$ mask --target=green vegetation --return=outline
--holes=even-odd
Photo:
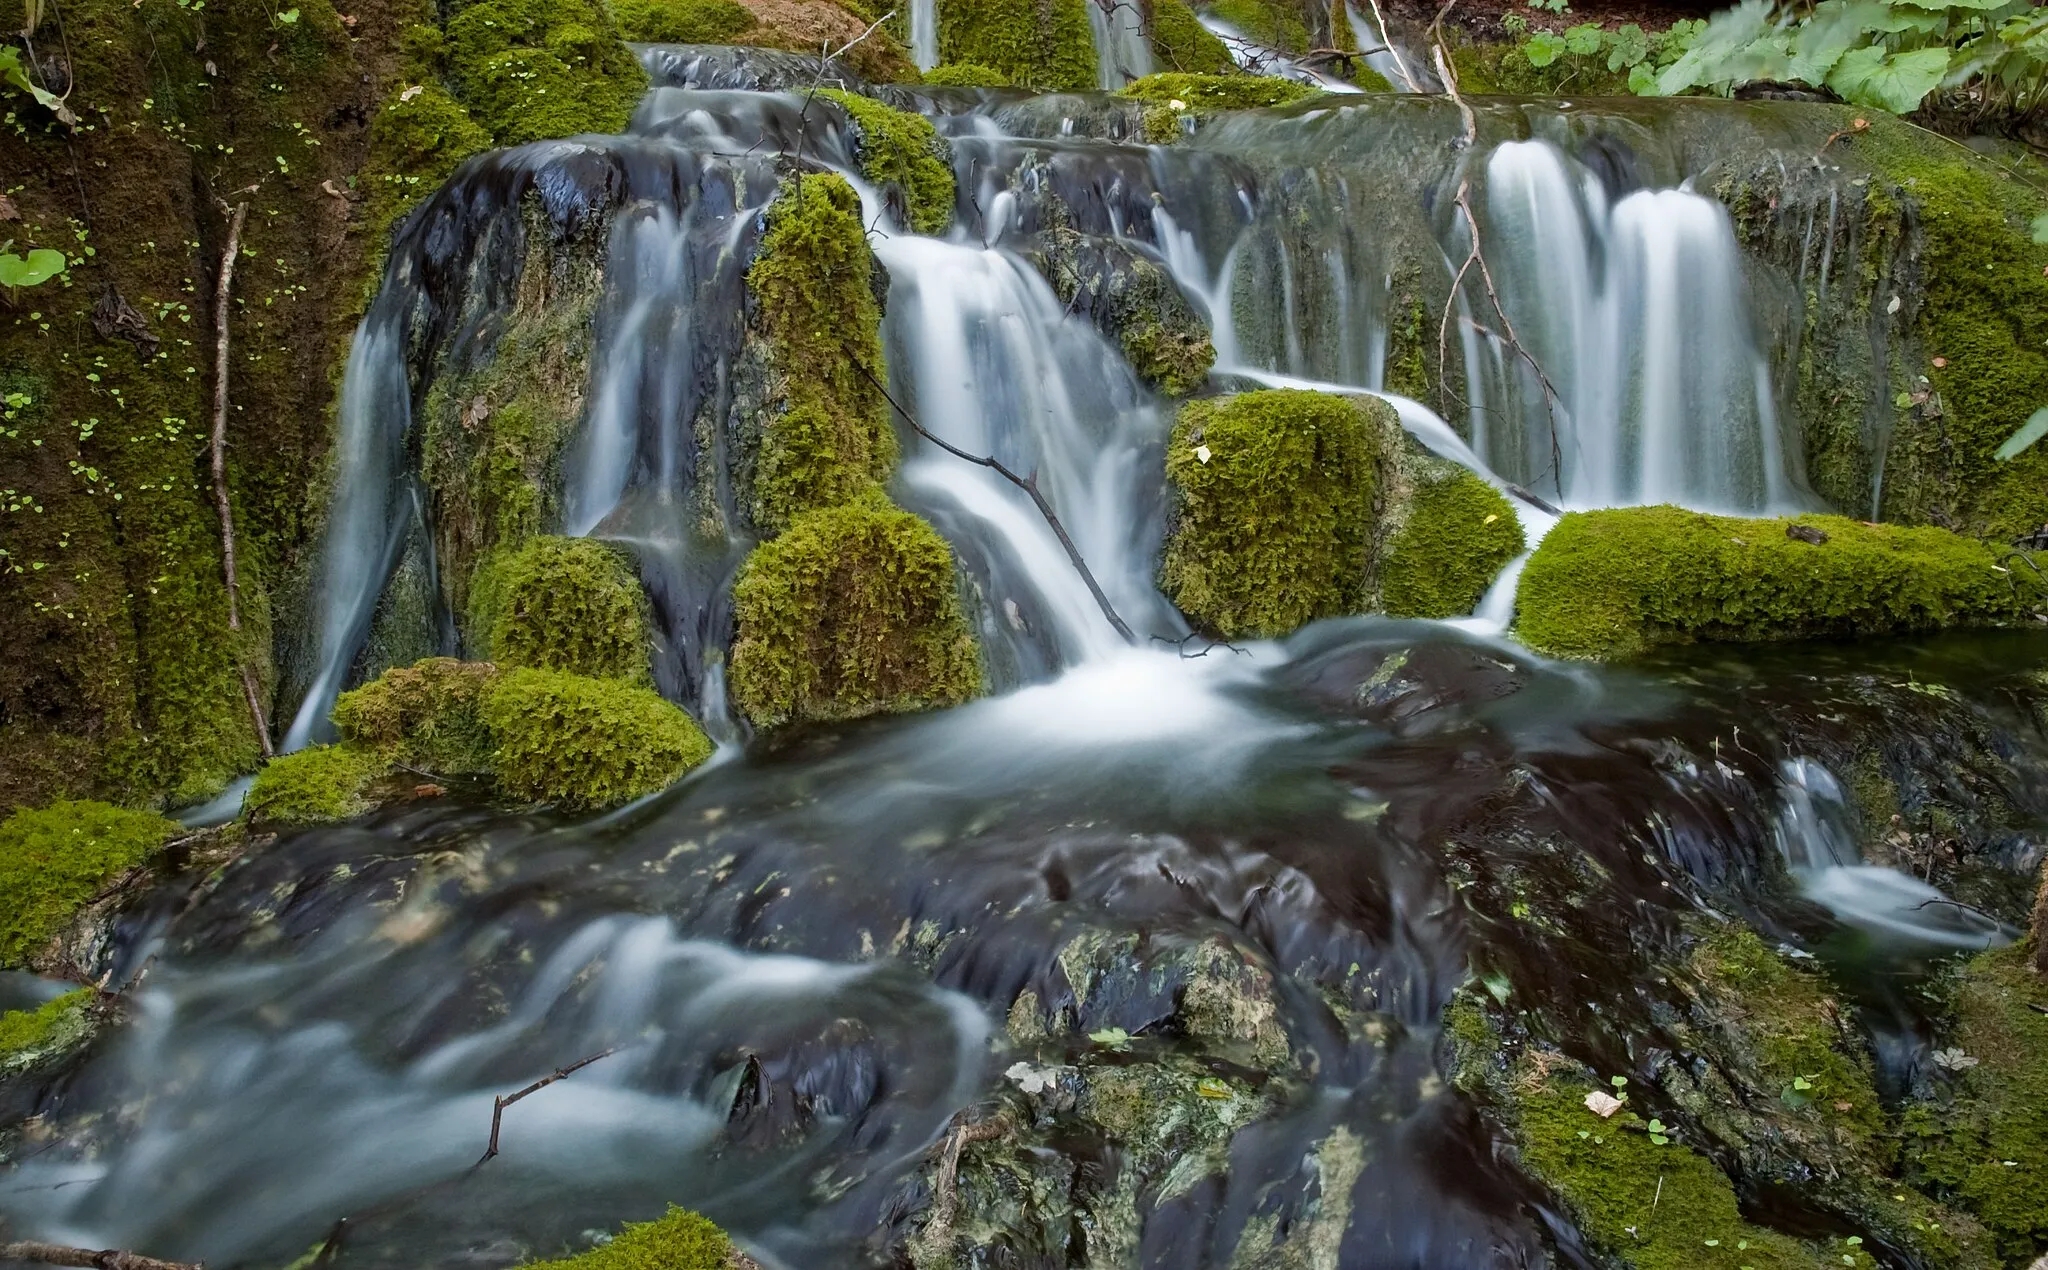
[[[1206,323],[1164,267],[1116,242],[1082,234],[1062,225],[1049,225],[1041,231],[1040,268],[1067,311],[1083,313],[1119,343],[1129,364],[1147,384],[1170,396],[1186,396],[1205,384],[1216,353]]]
[[[365,217],[372,241],[383,242],[402,213],[444,183],[463,159],[490,148],[491,138],[453,97],[437,84],[412,85],[387,100],[371,123],[369,149],[360,183],[368,189]]]
[[[612,0],[611,7],[623,39],[644,43],[719,44],[735,43],[738,37],[756,27],[757,19],[751,11],[732,0]]]
[[[1284,53],[1299,54],[1308,52],[1311,47],[1311,30],[1296,10],[1275,0],[1211,0],[1205,7],[1251,40]]]
[[[1941,529],[1874,526],[1831,515],[1752,520],[1712,516],[1671,507],[1642,507],[1567,514],[1536,549],[1520,581],[1517,633],[1532,647],[1559,657],[1626,658],[1663,644],[1703,641],[1759,641],[1894,633],[2018,621],[2044,597],[2030,569],[2001,567],[1997,550]],[[1827,540],[1816,545],[1789,535],[1795,526],[1824,533]]]
[[[1653,93],[1657,73],[1679,61],[1698,40],[1706,25],[1702,20],[1680,18],[1664,30],[1646,32],[1634,22],[1609,30],[1594,21],[1557,29],[1547,27],[1526,31],[1526,21],[1517,13],[1503,24],[1527,33],[1517,44],[1461,43],[1452,48],[1452,59],[1463,90],[1470,93],[1613,95]]]
[[[74,912],[125,871],[142,863],[179,829],[176,823],[154,813],[126,810],[95,801],[64,801],[43,808],[18,810],[0,824],[0,968],[21,965],[65,925]]]
[[[545,536],[532,539],[512,555],[492,558],[479,573],[470,598],[473,631],[488,630],[488,657],[506,667],[535,667],[644,684],[651,680],[650,657],[652,645],[645,595],[629,560],[620,549],[591,539]]]
[[[748,275],[759,333],[765,338],[770,370],[770,397],[782,407],[762,421],[751,483],[751,516],[763,530],[778,531],[803,512],[848,501],[868,485],[886,479],[898,454],[877,381],[884,377],[879,305],[871,287],[872,261],[855,191],[837,175],[815,174],[788,183],[771,208],[760,251]]]
[[[1096,87],[1096,66],[1092,33],[1083,5],[1089,0],[937,0],[941,59],[950,63],[971,63],[991,68],[1017,85],[1043,91],[1085,92]]]
[[[1318,95],[1319,90],[1310,85],[1287,79],[1245,74],[1204,74],[1160,72],[1137,79],[1122,89],[1120,95],[1154,103],[1169,104],[1177,99],[1189,110],[1210,111],[1248,109],[1286,105]]]
[[[489,663],[464,662],[451,658],[429,658],[412,666],[389,669],[376,680],[340,696],[332,716],[347,745],[376,754],[381,759],[440,774],[488,772],[492,765],[493,742],[480,716],[481,699],[497,678],[497,668]]]
[[[991,67],[976,63],[953,62],[941,64],[924,73],[921,81],[927,86],[984,88],[1012,87],[1013,83],[1008,76]]]
[[[952,222],[956,194],[948,144],[924,115],[898,110],[872,98],[835,89],[821,89],[818,94],[837,103],[851,119],[855,133],[855,154],[866,177],[885,192],[893,188],[903,199],[910,227],[919,234],[942,235]]]
[[[54,1053],[68,1049],[87,1034],[91,1024],[85,1012],[97,995],[93,988],[81,988],[53,999],[34,1010],[13,1010],[0,1015],[0,1073],[23,1070],[36,1065]]]
[[[734,701],[758,726],[771,727],[794,721],[842,719],[955,705],[981,690],[979,657],[956,594],[954,561],[949,546],[926,521],[891,505],[877,488],[850,502],[801,516],[779,537],[754,549],[734,588],[736,624],[729,679]]]
[[[1236,68],[1227,48],[1218,38],[1202,26],[1191,8],[1180,0],[1154,0],[1150,32],[1153,52],[1159,64],[1177,72],[1222,75],[1232,73]]]
[[[1467,470],[1449,465],[1418,484],[1406,522],[1383,547],[1379,568],[1383,611],[1394,616],[1445,618],[1469,614],[1507,562],[1523,550],[1526,540],[1512,507],[1501,493]]]
[[[389,764],[373,752],[348,744],[309,747],[274,759],[259,771],[244,802],[243,814],[253,822],[286,825],[318,824],[351,819],[368,811],[372,804],[367,794],[371,783],[388,769]]]
[[[499,786],[515,798],[573,809],[599,808],[630,800],[663,788],[709,757],[714,747],[688,715],[649,689],[562,672],[526,668],[505,672],[483,696],[482,716],[497,744],[493,759]]]
[[[623,129],[647,83],[644,72],[621,40],[607,7],[568,0],[479,0],[459,10],[445,27],[446,68],[453,89],[475,119],[501,146],[584,133],[618,133]]]
[[[2023,1266],[2048,1248],[2048,1012],[2048,982],[2034,971],[2032,941],[1981,954],[1961,968],[1953,1000],[1954,1028],[1943,1054],[1953,1054],[1947,1077],[1934,1099],[1909,1106],[1904,1118],[1908,1175],[1917,1183],[1974,1214],[1990,1229],[2008,1265]]]
[[[695,1213],[671,1206],[665,1216],[649,1223],[629,1223],[614,1238],[592,1250],[565,1260],[530,1263],[524,1270],[731,1270],[734,1250],[728,1237],[714,1223]]]
[[[1382,454],[1381,417],[1392,410],[1375,399],[1344,398],[1293,390],[1274,390],[1185,404],[1169,442],[1166,464],[1176,501],[1161,567],[1161,588],[1196,626],[1226,638],[1280,636],[1312,620],[1360,611]]]

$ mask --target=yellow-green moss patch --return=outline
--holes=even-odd
[[[922,81],[927,86],[988,88],[1012,87],[1014,83],[1008,76],[992,67],[970,62],[942,63],[923,74]]]
[[[62,928],[76,910],[126,870],[143,862],[178,829],[176,823],[154,813],[129,810],[93,801],[65,801],[44,808],[18,810],[0,824],[0,967],[19,965]]]
[[[1517,633],[1530,647],[1553,655],[1590,658],[1629,657],[1661,644],[1703,641],[1761,641],[1893,633],[2017,622],[2042,601],[2042,588],[2024,565],[2000,566],[1997,550],[1941,529],[1868,525],[1841,517],[1807,515],[1788,519],[1747,519],[1713,516],[1663,505],[1567,514],[1535,550],[1519,584]],[[1795,524],[1828,536],[1818,545],[1788,535]]]
[[[1152,48],[1157,62],[1175,72],[1195,74],[1227,74],[1235,70],[1235,64],[1223,42],[1202,26],[1191,8],[1180,0],[1153,0],[1150,30]]]
[[[652,641],[644,592],[627,558],[618,548],[593,540],[539,536],[509,556],[493,559],[480,569],[471,597],[472,626],[488,631],[488,657],[506,667],[534,667],[641,683],[649,682]]]
[[[757,26],[757,19],[749,9],[731,0],[612,0],[611,8],[624,40],[652,43],[716,44],[729,43]]]
[[[760,727],[800,720],[827,720],[949,706],[973,697],[982,684],[978,652],[959,605],[951,547],[926,521],[891,505],[876,489],[852,503],[807,514],[750,555],[734,588],[736,630],[729,674],[734,701]]]
[[[564,0],[480,0],[463,8],[447,23],[445,48],[450,81],[477,121],[501,146],[584,133],[621,133],[647,83],[643,69],[621,41],[607,6]]]
[[[364,814],[372,805],[366,794],[371,783],[388,769],[388,762],[375,753],[352,744],[309,747],[274,759],[259,771],[245,799],[243,813],[254,822],[287,825],[302,825],[343,821]]]
[[[92,988],[82,988],[53,999],[34,1010],[15,1010],[0,1014],[0,1073],[24,1070],[37,1065],[53,1055],[69,1049],[87,1036],[92,1027],[85,1011],[96,995]]]
[[[530,1263],[524,1270],[731,1270],[737,1257],[729,1238],[711,1221],[695,1213],[671,1206],[666,1216],[648,1223],[629,1223],[612,1239],[588,1252],[563,1260]]]
[[[1244,74],[1207,74],[1160,72],[1135,80],[1121,91],[1121,95],[1155,103],[1181,102],[1189,109],[1212,110],[1250,109],[1285,105],[1318,95],[1319,90],[1310,85],[1282,78]]]
[[[444,183],[463,159],[491,147],[491,138],[462,105],[436,83],[409,85],[385,103],[371,121],[369,149],[359,183],[367,188],[366,220],[374,243],[382,243],[398,216]]]
[[[1083,5],[1089,0],[938,0],[940,51],[944,62],[971,63],[989,67],[1019,86],[1046,91],[1089,91],[1096,87],[1096,65],[1092,33]]]
[[[956,194],[948,144],[925,116],[896,109],[874,99],[836,89],[821,89],[818,95],[836,102],[851,119],[855,132],[855,153],[865,176],[886,193],[893,188],[904,200],[910,227],[919,234],[942,235],[952,222]]]
[[[1470,613],[1504,566],[1525,548],[1525,537],[1511,505],[1501,493],[1469,471],[1457,467],[1418,483],[1407,521],[1385,546],[1379,566],[1383,608],[1390,615],[1442,619]]]
[[[479,713],[482,696],[496,679],[498,668],[489,663],[464,662],[451,658],[430,658],[408,667],[391,668],[376,680],[339,697],[332,718],[347,742],[395,762],[441,774],[473,773],[490,770],[493,744]]]
[[[483,696],[482,715],[495,741],[494,766],[499,787],[515,798],[574,809],[611,806],[662,789],[708,758],[714,747],[687,713],[646,688],[562,672],[524,668],[503,673]]]
[[[1339,397],[1294,390],[1273,390],[1184,405],[1169,443],[1166,465],[1176,501],[1161,568],[1161,588],[1196,626],[1227,638],[1279,636],[1315,619],[1355,612],[1361,607],[1380,458],[1380,413],[1391,409],[1375,399]]]

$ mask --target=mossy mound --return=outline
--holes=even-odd
[[[836,102],[850,118],[855,132],[855,153],[865,176],[886,194],[901,198],[910,228],[919,234],[940,235],[952,224],[956,189],[950,161],[950,147],[925,116],[893,108],[872,98],[835,89],[821,89],[818,95]]]
[[[1044,91],[1083,92],[1095,89],[1097,72],[1092,32],[1083,5],[1089,0],[937,0],[941,58],[944,62],[977,64],[991,68],[1018,86]]]
[[[1273,390],[1184,405],[1169,443],[1165,466],[1177,498],[1161,566],[1161,589],[1198,627],[1226,638],[1279,636],[1312,620],[1360,611],[1382,451],[1382,416],[1392,410],[1376,399],[1339,397],[1294,390]]]
[[[123,872],[143,862],[180,828],[176,823],[154,813],[129,810],[94,801],[64,801],[39,809],[19,809],[0,824],[0,968],[20,965],[58,931],[73,913]]]
[[[1205,74],[1162,72],[1139,78],[1121,90],[1120,95],[1163,105],[1179,100],[1188,109],[1213,111],[1264,108],[1285,105],[1319,95],[1319,90],[1307,84],[1281,78],[1246,74]]]
[[[735,702],[757,726],[770,727],[801,720],[834,720],[955,705],[976,695],[982,685],[978,653],[958,602],[952,549],[929,524],[872,491],[853,502],[801,516],[781,536],[754,549],[733,588],[736,624],[729,681]]]
[[[483,697],[482,716],[496,743],[493,760],[498,786],[515,798],[573,809],[602,808],[662,789],[711,756],[712,744],[687,713],[646,688],[562,672],[524,668],[502,674]]]
[[[1174,72],[1202,75],[1222,75],[1235,71],[1235,64],[1223,42],[1202,26],[1192,9],[1180,0],[1154,0],[1150,26],[1151,44],[1156,61]]]
[[[650,655],[652,644],[646,598],[630,562],[620,549],[595,540],[547,536],[533,539],[512,554],[489,560],[478,572],[471,596],[472,632],[488,630],[487,657],[505,667],[535,667],[644,684],[651,681]]]
[[[757,19],[749,9],[731,0],[612,0],[611,8],[623,39],[649,43],[713,44],[729,43],[757,26]]]
[[[922,75],[924,85],[940,87],[1000,88],[1014,86],[1013,81],[1002,72],[986,65],[968,62],[941,63]]]
[[[462,8],[445,26],[446,67],[457,95],[479,123],[501,146],[582,133],[621,133],[646,85],[645,73],[622,42],[607,6],[576,3],[572,0],[479,0]]]
[[[1164,268],[1116,239],[1084,234],[1067,227],[1049,227],[1041,232],[1040,268],[1067,311],[1086,317],[1118,342],[1133,370],[1150,386],[1170,396],[1186,396],[1205,384],[1216,353],[1205,321]]]
[[[480,714],[481,699],[498,677],[498,668],[489,663],[464,662],[451,658],[430,658],[408,667],[393,668],[371,682],[340,696],[332,716],[346,743],[391,761],[441,774],[486,772],[491,768],[493,742]]]
[[[1500,492],[1466,469],[1446,465],[1418,482],[1406,523],[1392,535],[1382,552],[1379,567],[1382,608],[1388,615],[1439,619],[1469,614],[1505,565],[1523,550],[1527,542],[1512,506]]]
[[[871,284],[872,258],[854,189],[837,175],[819,174],[788,182],[771,208],[760,251],[748,274],[754,327],[765,343],[769,369],[768,408],[757,424],[758,442],[751,473],[749,511],[756,525],[773,533],[805,511],[841,503],[889,475],[898,453],[877,383],[885,378],[880,331],[880,307]]]
[[[365,218],[373,241],[382,242],[401,213],[445,182],[462,160],[489,148],[493,140],[461,104],[436,83],[409,85],[385,103],[372,120],[368,153],[360,183],[367,188]]]
[[[37,1066],[58,1054],[69,1050],[90,1033],[92,1025],[86,1011],[97,995],[93,988],[82,988],[50,1000],[35,1010],[15,1010],[0,1014],[0,1074],[26,1070]]]
[[[1953,1000],[1955,1026],[1945,1044],[1959,1054],[1951,1065],[1959,1069],[1930,1099],[1910,1106],[1904,1117],[1908,1175],[1943,1198],[1971,1212],[1990,1229],[2008,1265],[2023,1266],[2048,1249],[2048,1012],[2048,981],[2035,972],[2030,940],[1980,955],[1962,967]]]
[[[738,1265],[752,1264],[736,1253],[727,1235],[711,1221],[695,1213],[672,1206],[664,1217],[648,1223],[629,1223],[611,1240],[585,1253],[563,1260],[529,1263],[525,1270],[735,1270]]]
[[[388,771],[389,763],[374,752],[349,744],[308,747],[272,760],[259,771],[245,799],[242,813],[253,822],[283,825],[305,825],[342,821],[364,814],[373,804],[367,793],[373,781]]]
[[[1518,592],[1517,634],[1531,647],[1553,655],[1596,659],[1631,657],[1658,645],[1702,641],[1763,641],[1895,633],[2019,622],[2044,598],[2032,571],[2016,561],[2008,570],[1994,548],[1940,529],[1870,525],[1840,517],[1810,515],[1787,519],[1739,519],[1661,506],[1567,514],[1532,554]],[[1790,535],[1794,527],[1827,535],[1817,545]]]

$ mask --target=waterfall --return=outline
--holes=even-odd
[[[1220,40],[1238,66],[1254,73],[1277,76],[1313,85],[1328,93],[1355,94],[1364,91],[1349,82],[1306,65],[1283,52],[1259,42],[1229,22],[1208,12],[1201,12],[1197,16],[1203,27]]]
[[[1106,91],[1114,91],[1152,72],[1153,64],[1150,40],[1144,26],[1142,14],[1133,0],[1083,0],[1091,27],[1096,54],[1098,87]]]
[[[1399,46],[1354,4],[1347,4],[1344,11],[1355,41],[1363,51],[1361,58],[1369,68],[1381,75],[1396,92],[1440,92],[1441,85],[1425,57],[1418,57],[1414,51]]]
[[[940,62],[936,0],[911,0],[909,25],[910,29],[910,53],[913,61],[920,71],[929,70]]]

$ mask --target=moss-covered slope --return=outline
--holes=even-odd
[[[0,822],[0,969],[21,965],[101,888],[154,853],[178,828],[175,823],[152,813],[127,810],[92,801],[68,801],[33,810],[20,810]]]
[[[1087,91],[1096,87],[1096,62],[1091,29],[1081,0],[937,0],[941,59],[950,63],[971,63],[992,68],[1016,85],[1046,91]]]

